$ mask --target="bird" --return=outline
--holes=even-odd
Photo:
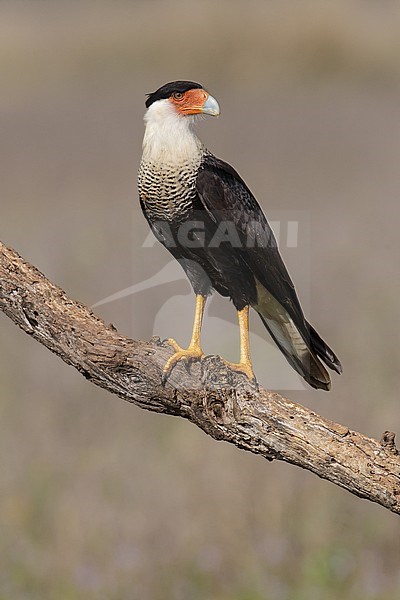
[[[232,371],[244,374],[252,382],[256,381],[250,354],[249,331],[249,308],[256,311],[274,341],[289,363],[311,387],[328,391],[331,386],[331,378],[326,366],[341,375],[342,369],[339,359],[306,319],[293,283],[279,251],[275,236],[259,204],[247,185],[234,168],[211,153],[197,136],[194,126],[201,115],[219,116],[220,108],[217,100],[198,83],[181,80],[167,83],[147,96],[145,103],[143,150],[138,173],[138,191],[143,214],[155,236],[182,266],[195,293],[195,314],[191,339],[187,348],[182,347],[171,337],[167,341],[174,351],[163,368],[163,382],[166,382],[176,364],[202,359],[201,332],[205,305],[208,297],[215,291],[233,302],[238,316],[240,347],[240,358],[238,363],[225,362]]]

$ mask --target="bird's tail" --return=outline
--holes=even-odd
[[[297,327],[288,313],[277,301],[270,297],[268,304],[260,303],[254,306],[268,331],[290,364],[312,387],[329,391],[331,384],[330,375],[322,363],[321,360],[331,369],[340,374],[342,369],[339,359],[308,322],[304,320],[304,328]]]

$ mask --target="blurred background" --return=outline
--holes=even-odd
[[[168,253],[158,245],[142,247],[149,230],[138,208],[136,181],[143,131],[144,94],[175,78],[199,81],[221,102],[222,117],[201,123],[199,134],[214,153],[236,166],[272,219],[299,220],[299,253],[283,243],[282,251],[311,321],[340,356],[345,370],[329,394],[288,384],[289,396],[322,414],[378,439],[385,429],[400,432],[398,377],[400,358],[399,252],[400,136],[400,5],[395,0],[213,1],[2,1],[0,5],[0,181],[1,237],[73,297],[90,305],[157,274],[170,262]],[[99,390],[0,315],[0,597],[5,599],[276,600],[387,600],[400,597],[400,518],[294,467],[262,459],[213,440],[184,420],[148,413]],[[98,306],[97,312],[127,336],[175,335],[182,344],[189,335],[194,302],[184,278]],[[215,298],[210,304],[209,318],[225,319],[235,334],[206,350],[234,357],[238,350],[233,307]],[[180,308],[168,331],[157,331],[157,314],[174,299]],[[256,348],[256,371],[267,386],[271,361]],[[265,336],[253,318],[253,337]]]

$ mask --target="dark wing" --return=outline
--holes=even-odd
[[[268,308],[263,299],[263,309],[255,307],[275,340],[293,366],[293,360],[298,362],[298,357],[303,353],[302,361],[310,360],[297,338],[298,332],[309,350],[337,372],[341,372],[340,362],[332,351],[306,321],[292,281],[280,255],[275,237],[263,212],[256,199],[238,173],[228,164],[208,153],[204,158],[197,179],[197,191],[201,204],[215,222],[232,221],[241,243],[240,251],[242,258],[258,282],[276,302],[267,300]],[[287,323],[287,316],[283,315],[280,306],[294,324]],[[326,376],[317,372],[315,378],[323,378]],[[269,310],[277,314],[270,318]],[[317,364],[314,368],[319,371]]]
[[[297,326],[301,327],[304,323],[304,316],[292,281],[279,252],[276,240],[272,230],[259,204],[245,183],[236,171],[228,163],[207,154],[197,177],[197,191],[204,208],[217,223],[227,219],[233,222],[241,243],[242,256],[255,276],[277,301],[284,306]]]

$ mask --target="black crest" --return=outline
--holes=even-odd
[[[170,82],[164,85],[154,92],[147,95],[147,99],[145,103],[146,108],[149,108],[155,101],[168,98],[174,93],[184,93],[189,90],[194,89],[202,89],[203,87],[201,84],[189,81],[173,81],[175,82]]]

